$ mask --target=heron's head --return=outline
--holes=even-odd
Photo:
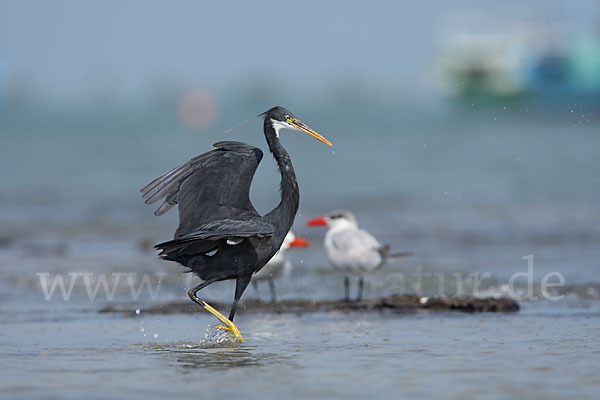
[[[356,228],[358,225],[357,221],[351,211],[345,210],[337,210],[328,213],[322,216],[314,218],[310,220],[305,224],[308,226],[323,226],[340,227],[347,226]]]
[[[293,113],[282,107],[276,106],[260,115],[265,115],[265,123],[269,123],[274,130],[278,138],[279,136],[279,132],[283,129],[287,129],[299,131],[306,133],[320,141],[330,146],[333,144],[318,133],[295,117]]]

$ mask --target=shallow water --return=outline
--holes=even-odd
[[[558,305],[539,302],[524,302],[522,312],[500,314],[422,313],[403,315],[388,313],[330,313],[303,315],[239,315],[237,322],[246,339],[246,343],[225,342],[218,344],[216,332],[208,325],[214,321],[207,315],[148,316],[143,313],[133,318],[74,310],[56,310],[50,314],[25,316],[3,324],[0,347],[2,374],[0,389],[7,398],[44,397],[52,392],[63,398],[80,398],[83,393],[102,398],[186,396],[214,398],[230,395],[252,398],[305,398],[309,396],[333,396],[339,398],[361,398],[369,394],[388,399],[403,395],[419,398],[443,397],[460,398],[471,396],[494,399],[508,396],[549,398],[592,397],[600,387],[598,369],[600,321],[600,308],[597,301],[566,301]]]
[[[321,243],[323,231],[302,226],[307,219],[336,208],[352,208],[362,225],[397,251],[412,251],[415,255],[378,271],[366,281],[366,296],[375,297],[396,293],[443,294],[508,295],[507,284],[513,274],[528,271],[526,256],[533,255],[532,294],[539,300],[522,302],[521,312],[504,314],[420,313],[401,315],[389,313],[331,313],[268,315],[238,313],[235,320],[247,343],[222,342],[210,326],[216,322],[210,315],[146,315],[143,308],[161,302],[187,299],[186,290],[198,282],[177,265],[157,260],[150,245],[170,237],[176,224],[175,212],[157,219],[139,197],[138,188],[166,170],[203,151],[222,135],[180,131],[171,132],[118,130],[3,131],[0,207],[0,395],[9,398],[103,398],[184,396],[270,398],[280,397],[395,398],[402,394],[414,398],[593,397],[599,390],[600,281],[597,277],[600,255],[600,193],[597,121],[572,122],[570,115],[554,119],[521,117],[503,111],[474,118],[418,117],[391,119],[369,107],[355,115],[350,106],[336,117],[319,120],[320,110],[296,113],[334,142],[334,150],[294,135],[283,138],[297,169],[302,201],[294,230],[311,241],[313,247],[290,253],[294,268],[290,277],[277,282],[279,298],[340,298],[343,293],[342,277],[327,265]],[[252,198],[261,212],[276,204],[278,177],[271,159],[265,157],[252,188]],[[544,300],[540,281],[552,271],[560,273],[566,284],[549,291],[561,301]],[[233,284],[225,281],[203,290],[205,299],[231,302]],[[141,310],[137,317],[97,313],[111,302],[128,302]],[[52,283],[57,276],[64,278],[67,301],[58,286],[47,301],[41,279]],[[259,134],[234,132],[230,138],[261,144]],[[522,275],[515,283],[516,294],[526,296],[528,283]],[[114,292],[108,295],[100,284],[103,277]],[[260,129],[250,123],[241,132]],[[477,289],[473,282],[488,273]],[[240,121],[224,121],[224,129]],[[233,115],[252,115],[247,109]],[[250,288],[243,297],[256,296]],[[269,292],[261,286],[263,300]]]

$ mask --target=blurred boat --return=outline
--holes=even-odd
[[[465,30],[460,28],[450,29],[441,42],[436,65],[444,90],[454,98],[462,99],[469,104],[511,100],[527,102],[537,104],[562,106],[585,103],[595,105],[600,105],[600,39],[593,33],[568,34],[561,30],[551,30],[546,27],[530,23],[514,29],[507,27],[497,29]]]

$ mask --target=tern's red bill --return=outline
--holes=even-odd
[[[290,247],[309,247],[310,245],[310,244],[306,239],[299,237],[295,237],[295,239],[291,242],[289,243]]]
[[[326,220],[323,216],[319,216],[321,217],[317,217],[310,220],[305,224],[308,226],[327,226],[328,224]]]

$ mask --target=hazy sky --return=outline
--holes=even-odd
[[[233,86],[250,78],[274,78],[295,88],[314,87],[331,80],[355,77],[368,84],[383,85],[390,82],[427,90],[430,84],[436,45],[448,24],[458,14],[475,10],[485,21],[474,19],[473,23],[496,22],[501,15],[510,18],[532,17],[546,19],[551,25],[567,4],[561,0],[529,1],[525,7],[522,1],[434,1],[412,2],[388,1],[369,2],[304,0],[291,2],[279,1],[96,1],[1,1],[0,5],[0,79],[5,87],[18,84],[44,96],[71,97],[105,89],[124,94],[142,93],[158,82],[214,89]]]

